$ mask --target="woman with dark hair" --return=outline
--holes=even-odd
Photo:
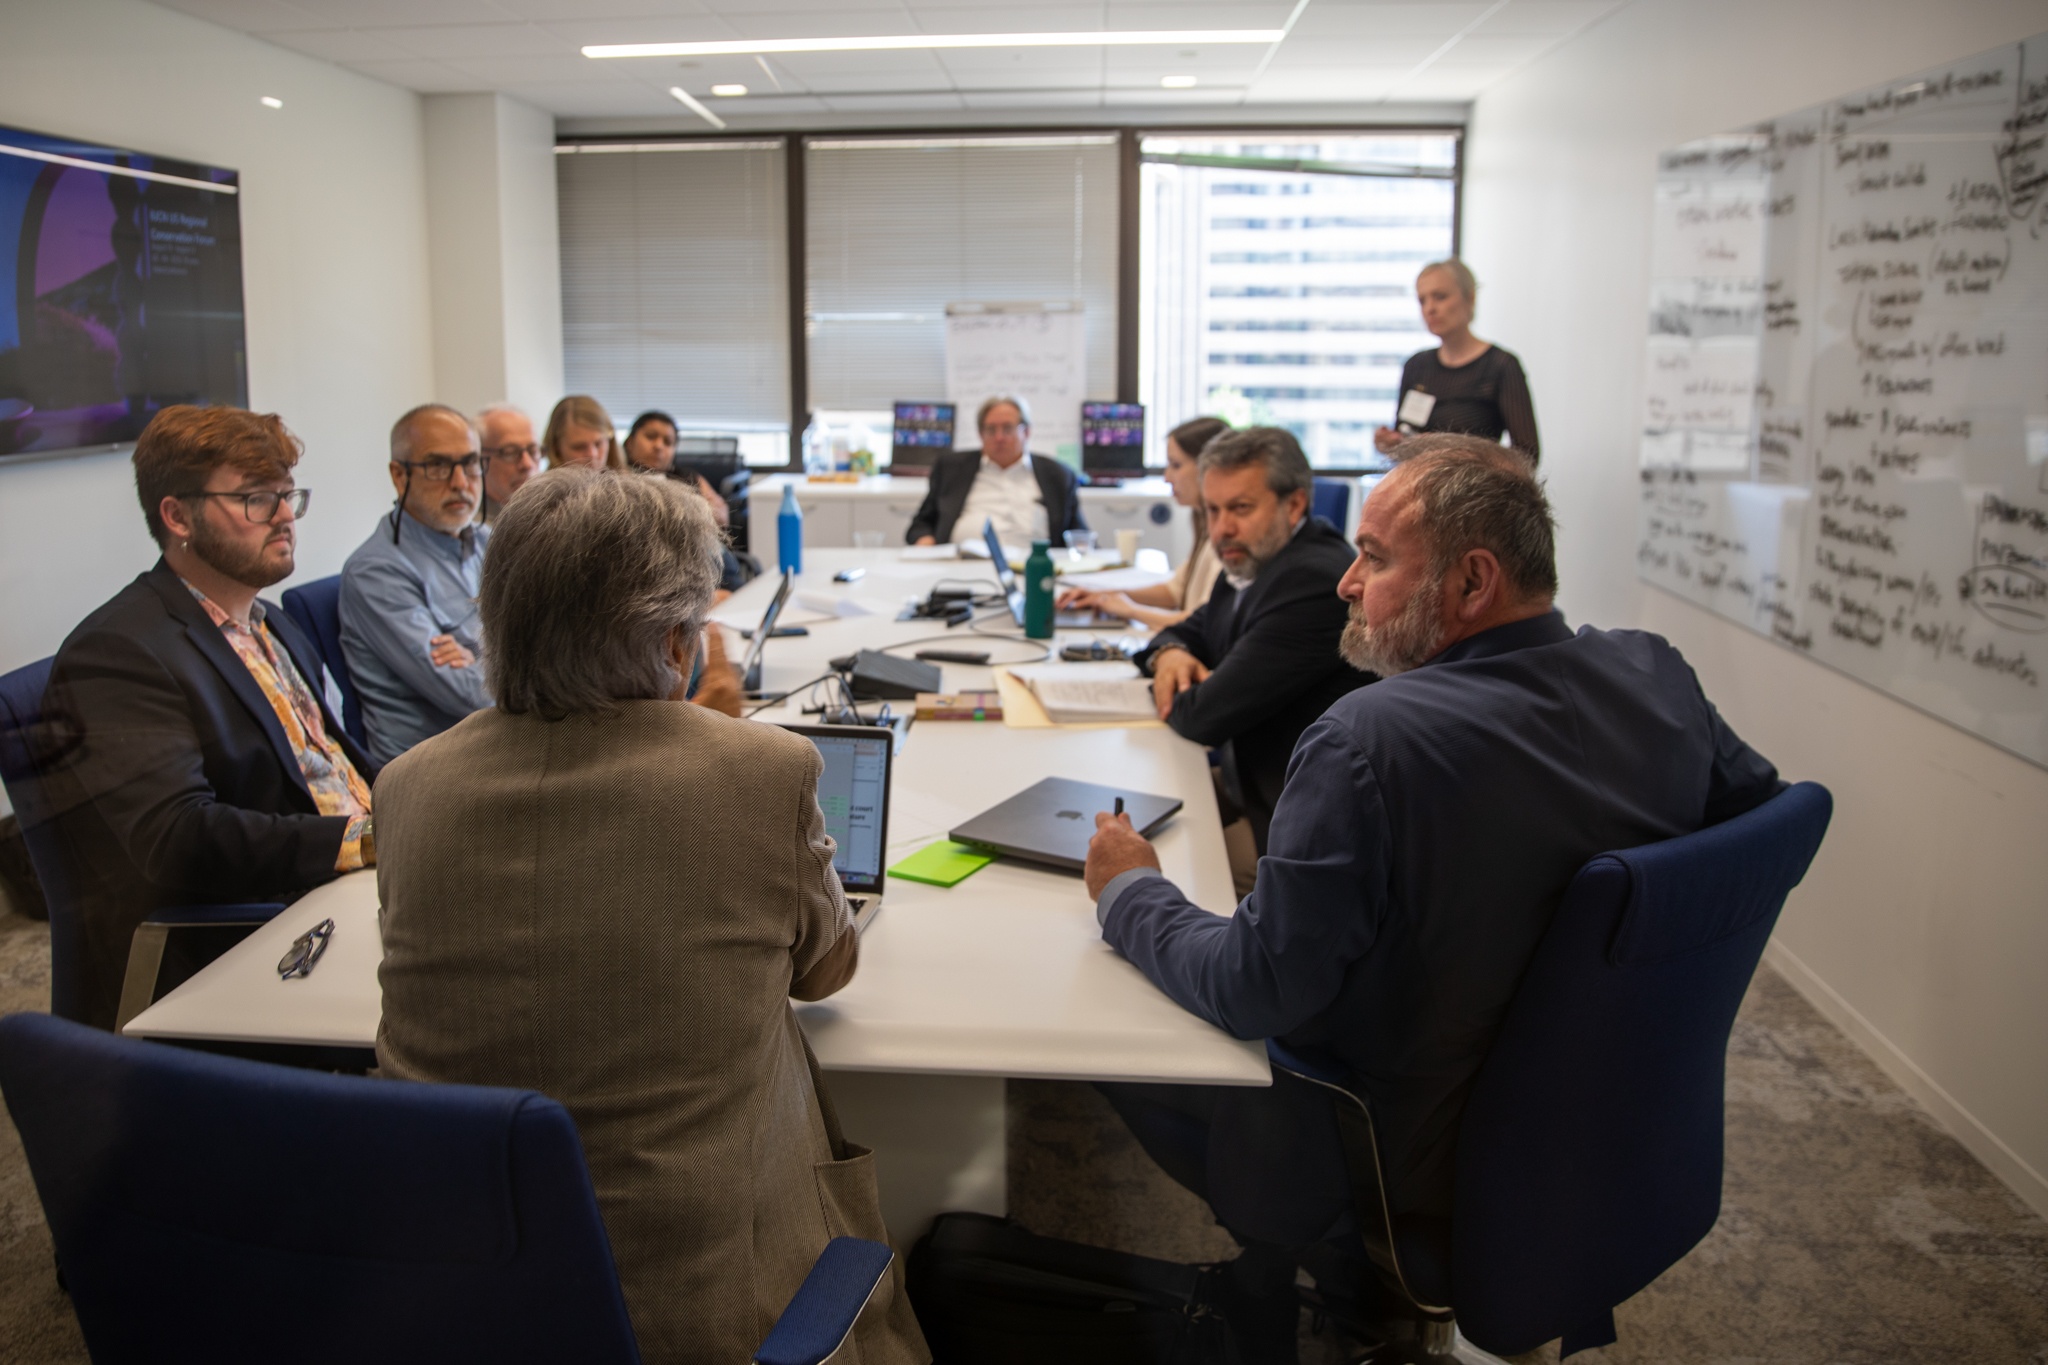
[[[726,500],[699,471],[675,463],[679,429],[673,417],[661,410],[647,410],[634,419],[623,448],[628,467],[645,472],[665,474],[704,498],[728,543],[724,549],[719,586],[720,602],[762,572],[758,562],[733,550],[730,544],[730,509]]]
[[[1167,433],[1165,476],[1178,504],[1191,508],[1194,528],[1194,551],[1168,582],[1127,592],[1072,591],[1059,602],[1062,609],[1091,607],[1103,613],[1158,628],[1178,623],[1207,601],[1221,567],[1207,536],[1207,520],[1200,493],[1198,462],[1201,451],[1218,436],[1231,429],[1221,418],[1202,416],[1184,422]]]

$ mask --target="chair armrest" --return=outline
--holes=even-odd
[[[819,1365],[839,1348],[893,1260],[893,1250],[880,1242],[841,1236],[830,1240],[753,1358],[760,1365]]]
[[[263,923],[274,917],[286,907],[283,903],[242,903],[244,904],[182,905],[161,907],[146,918],[145,923],[170,926],[248,923]]]

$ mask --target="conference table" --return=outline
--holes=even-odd
[[[1178,1007],[1101,939],[1080,875],[1002,858],[949,889],[891,877],[878,915],[863,933],[857,975],[835,996],[794,1007],[824,1069],[848,1138],[874,1149],[890,1235],[906,1247],[941,1210],[1006,1211],[1006,1077],[1263,1085],[1271,1082],[1262,1044],[1236,1040]],[[1019,728],[1000,721],[925,721],[911,726],[895,759],[888,823],[888,861],[891,865],[987,807],[1046,777],[1063,776],[1180,798],[1186,804],[1155,837],[1162,868],[1200,905],[1226,915],[1236,905],[1204,749],[1160,726]],[[126,1034],[169,1041],[371,1048],[381,1010],[375,873],[362,871],[318,888],[129,1022]],[[943,579],[996,587],[988,561],[906,559],[900,550],[810,549],[782,621],[809,631],[764,646],[763,691],[796,690],[755,720],[818,723],[801,708],[825,689],[804,687],[836,656],[892,645],[989,651],[990,666],[943,664],[944,690],[993,689],[993,667],[1036,659],[1043,643],[1027,641],[1000,608],[957,630],[931,619],[895,620],[901,609]],[[715,611],[735,660],[746,649],[733,625],[757,622],[780,581],[772,573],[755,580]],[[293,938],[328,916],[336,926],[324,958],[307,978],[281,982],[275,967]],[[837,570],[863,569],[854,583],[835,582]],[[1062,633],[1056,644],[1103,632]]]

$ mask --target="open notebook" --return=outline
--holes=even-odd
[[[1149,720],[1157,717],[1150,682],[1137,674],[1135,666],[1124,662],[1074,662],[1013,666],[1007,671],[1030,689],[1051,720],[1061,724],[1130,720]]]

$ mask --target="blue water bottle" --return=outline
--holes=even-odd
[[[793,484],[784,484],[783,496],[777,520],[779,570],[801,574],[802,568],[802,512],[796,497]]]

